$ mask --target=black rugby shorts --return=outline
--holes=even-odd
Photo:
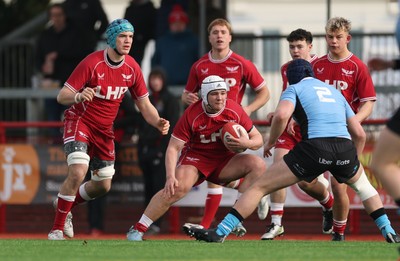
[[[310,182],[326,171],[330,171],[333,176],[341,183],[344,183],[355,175],[360,165],[357,155],[356,148],[351,140],[344,138],[315,138],[317,139],[304,140],[297,144],[289,153],[284,156],[284,161],[297,178]]]

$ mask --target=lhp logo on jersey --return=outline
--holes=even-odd
[[[4,202],[10,204],[27,204],[31,202],[35,196],[39,187],[40,182],[39,161],[38,155],[33,147],[28,145],[0,145],[0,202]]]

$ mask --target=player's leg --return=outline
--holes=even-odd
[[[400,134],[388,128],[384,128],[381,132],[378,140],[375,144],[374,150],[372,156],[371,165],[370,165],[374,175],[378,178],[386,192],[392,197],[398,206],[400,206],[400,167],[398,164],[400,161]]]
[[[106,194],[111,188],[112,178],[115,173],[114,165],[114,161],[101,160],[95,157],[89,162],[89,167],[91,175],[91,179],[88,181],[80,185],[78,190],[74,201],[72,207],[73,208],[77,205],[85,203],[93,200]],[[74,235],[72,221],[72,215],[69,219],[68,215],[66,221],[64,228],[64,234],[71,238]]]
[[[200,224],[189,223],[185,223],[183,226],[183,230],[186,234],[190,228],[209,228],[215,216],[220,204],[222,198],[223,192],[223,187],[214,183],[207,181],[207,195],[205,203],[204,211],[202,219],[200,223]]]
[[[245,191],[233,207],[230,212],[221,222],[216,229],[208,230],[199,230],[195,229],[191,231],[191,234],[197,238],[195,239],[211,242],[223,242],[225,238],[232,230],[235,226],[251,215],[256,208],[259,202],[263,196],[277,190],[295,183],[299,181],[299,180],[291,171],[283,160],[281,162],[275,163],[260,177],[249,187],[246,188]]]
[[[201,219],[200,225],[204,227],[205,228],[209,228],[215,216],[220,204],[222,198],[223,190],[222,186],[209,182],[207,182],[207,195],[202,221]]]
[[[205,229],[209,228],[209,226],[207,227],[203,226],[204,223],[197,224],[193,223],[185,223],[182,227],[183,231],[188,235],[190,236],[189,231],[189,230],[194,228],[199,229]],[[244,236],[247,232],[246,228],[242,225],[244,224],[239,223],[234,229],[231,234],[234,234],[239,237],[240,237]],[[243,181],[243,178],[236,180],[229,183],[224,186],[228,188],[236,189],[240,186]],[[208,184],[209,184],[217,186],[219,185],[217,185],[211,182],[208,182]],[[240,197],[241,193],[238,193],[238,197]],[[216,215],[216,211],[214,215],[212,218]],[[212,222],[213,221],[210,221],[210,226]],[[222,189],[222,186],[219,186],[221,189]],[[204,215],[206,216],[206,212]],[[222,194],[221,197],[222,199]],[[204,216],[203,219],[204,221]]]
[[[333,215],[332,211],[333,203],[333,198],[332,193],[330,193],[328,188],[329,186],[329,181],[321,174],[318,178],[309,183],[301,180],[298,184],[299,187],[310,196],[315,199],[321,204],[322,208],[323,221],[322,224],[322,232],[329,235],[332,231],[333,221]]]
[[[211,182],[208,182],[208,192],[204,212],[202,220],[200,226],[196,224],[187,223],[183,226],[185,231],[191,227],[196,227],[209,228],[215,216],[219,206],[222,196],[223,191],[222,186],[215,184]],[[243,236],[246,232],[246,230],[241,223],[239,226],[235,228],[234,233],[238,236]],[[243,178],[230,182],[227,186],[228,187],[236,189],[240,186],[243,181]],[[250,151],[243,154],[257,155],[262,157],[262,153],[255,151],[247,150]],[[245,166],[252,162],[247,161]],[[269,202],[264,202],[263,208],[267,203]],[[259,172],[261,173],[262,168]]]
[[[382,202],[376,189],[372,186],[367,177],[361,164],[360,167],[356,175],[347,182],[346,182],[357,194],[360,198],[363,203],[364,207],[366,211],[374,221],[381,232],[385,239],[389,243],[400,243],[400,238],[397,234],[392,227],[384,208]]]
[[[232,178],[236,178],[244,175],[243,181],[238,189],[240,195],[237,202],[241,200],[242,193],[248,190],[250,186],[254,184],[259,182],[261,177],[266,174],[266,165],[263,159],[257,156],[253,155],[246,154],[242,154],[236,156],[224,167],[219,176],[220,180],[226,181],[226,177],[232,176]],[[254,205],[253,211],[258,206],[259,202],[264,195],[259,198],[253,198],[252,206]],[[238,222],[229,232],[236,228],[236,226],[242,222]]]
[[[269,205],[270,199],[269,195],[265,195],[261,200],[257,208],[257,214],[260,220],[264,220],[267,216],[269,211]],[[263,146],[256,150],[251,150],[249,149],[244,152],[243,153],[257,156],[264,160],[264,161],[267,167],[273,163],[273,159],[270,157],[264,157],[264,148]],[[274,150],[272,150],[272,154],[274,155]],[[228,186],[231,188],[235,188],[236,187]]]
[[[284,228],[282,225],[282,219],[284,212],[284,205],[286,198],[286,188],[283,188],[271,193],[270,198],[271,203],[270,206],[271,224],[267,228],[265,233],[261,236],[261,240],[273,240],[275,237],[284,235]],[[277,145],[278,147],[275,148],[273,156],[273,162],[277,162],[282,160],[283,156],[287,154],[289,150],[285,148],[282,148]]]
[[[171,205],[179,200],[185,196],[189,192],[192,187],[197,181],[199,177],[198,171],[196,167],[191,165],[181,165],[177,167],[175,176],[178,181],[179,186],[175,190],[175,194],[169,197],[165,196],[165,189],[160,190],[159,192],[155,194],[146,208],[139,221],[133,226],[129,230],[127,234],[127,239],[131,241],[142,241],[143,235],[152,224],[153,222],[157,220],[163,215],[167,212]]]
[[[228,187],[230,187],[238,190],[238,194],[237,199],[239,199],[244,191],[259,177],[266,171],[266,164],[264,160],[260,157],[256,155],[248,153],[243,153],[237,155],[230,160],[221,171],[218,177],[223,183],[230,180],[234,179],[235,180],[228,183]],[[231,232],[233,234],[240,237],[244,236],[247,232],[245,228],[242,223],[238,223]],[[258,206],[259,208],[260,204],[259,202]]]
[[[349,211],[349,205],[350,205],[348,196],[347,191],[347,185],[338,183],[336,179],[331,179],[332,192],[334,197],[333,210],[333,218],[332,241],[341,241],[345,240],[344,235],[347,223],[347,219]]]
[[[239,193],[243,193],[248,188],[261,176],[266,172],[266,165],[263,159],[257,156],[249,154],[241,153],[231,158],[222,168],[219,172],[218,177],[212,176],[213,179],[217,178],[218,181],[214,183],[227,184],[231,184],[232,181],[241,180],[240,185],[236,188]]]
[[[48,240],[64,240],[64,228],[67,224],[67,232],[68,236],[73,236],[73,232],[70,232],[70,227],[72,227],[72,216],[70,212],[76,198],[75,194],[85,177],[88,167],[90,158],[87,153],[87,147],[86,143],[73,141],[65,145],[65,151],[67,156],[68,170],[67,176],[60,189],[57,200],[54,204],[56,209],[56,213],[52,229],[48,235]],[[81,146],[75,146],[75,144],[79,144]]]

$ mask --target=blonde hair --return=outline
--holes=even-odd
[[[330,32],[334,32],[342,30],[348,33],[350,32],[351,28],[351,22],[348,20],[342,17],[334,17],[330,19],[329,19],[325,27],[325,29],[326,33]]]
[[[214,20],[209,24],[207,31],[208,29],[208,34],[210,34],[213,27],[217,25],[222,26],[226,26],[229,32],[229,34],[232,34],[232,28],[230,23],[226,20],[222,18],[218,18]]]

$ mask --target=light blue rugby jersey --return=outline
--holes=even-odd
[[[336,137],[351,138],[347,128],[347,124],[346,119],[354,116],[354,113],[342,94],[333,87],[317,79],[308,76],[298,83],[290,86],[282,93],[280,100],[286,100],[292,102],[296,108],[292,116],[300,126],[303,140],[315,138]]]

